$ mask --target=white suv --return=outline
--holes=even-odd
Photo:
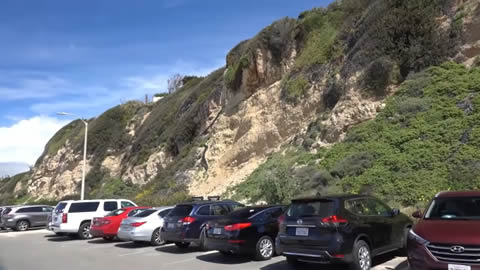
[[[94,217],[102,217],[114,210],[127,207],[138,206],[129,200],[121,199],[104,199],[100,200],[89,200],[67,201],[62,201],[57,204],[52,214],[51,222],[48,227],[57,234],[76,234],[82,239],[87,239],[91,237],[90,232],[90,225]]]

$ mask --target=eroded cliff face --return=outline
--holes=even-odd
[[[367,66],[356,63],[358,48],[369,36],[358,36],[354,33],[343,33],[349,41],[349,49],[343,58],[336,58],[330,62],[302,69],[296,65],[299,56],[306,47],[304,30],[297,20],[287,18],[272,24],[252,39],[241,43],[228,54],[226,61],[227,67],[217,71],[205,78],[195,78],[186,83],[185,87],[156,104],[137,104],[127,110],[122,108],[121,117],[111,116],[107,113],[90,122],[98,128],[90,135],[100,137],[106,134],[101,125],[115,126],[115,130],[105,139],[108,145],[96,142],[94,150],[89,149],[87,171],[91,175],[106,171],[108,176],[143,188],[154,181],[172,180],[179,184],[186,185],[191,195],[221,195],[227,188],[244,180],[272,153],[278,151],[284,144],[294,144],[301,140],[311,123],[316,122],[322,125],[322,133],[316,137],[311,149],[329,146],[344,139],[346,132],[353,126],[373,118],[382,110],[385,100],[397,90],[396,84],[390,84],[382,95],[365,94],[364,76]],[[81,127],[72,126],[73,132],[57,135],[60,146],[55,152],[47,149],[34,168],[28,182],[15,185],[15,194],[25,190],[29,197],[57,199],[78,194],[82,171]],[[472,66],[480,52],[480,9],[478,1],[458,1],[452,6],[451,15],[438,20],[448,30],[460,8],[464,11],[463,20],[463,38],[457,54],[449,59]],[[288,102],[285,98],[285,80],[301,74],[308,83],[298,102]],[[368,16],[362,16],[355,21],[357,25]],[[332,86],[332,81],[342,86],[338,89]],[[366,32],[359,27],[359,33]]]

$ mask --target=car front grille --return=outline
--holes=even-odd
[[[474,245],[476,246],[468,245],[463,245],[441,244],[428,244],[427,248],[432,255],[439,261],[450,263],[461,263],[476,264],[480,264],[480,245]]]

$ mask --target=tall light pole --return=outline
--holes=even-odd
[[[85,125],[84,147],[83,158],[83,169],[82,173],[81,192],[81,200],[84,200],[85,185],[86,169],[86,158],[87,150],[88,130],[88,122],[79,117],[79,118]],[[69,113],[63,112],[59,112],[56,114],[63,116],[73,116],[78,117],[77,115]]]

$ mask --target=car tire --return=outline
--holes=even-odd
[[[175,246],[176,244],[177,248],[184,249],[188,248],[190,245],[190,243],[188,242],[175,242]]]
[[[90,233],[90,227],[91,223],[88,221],[83,223],[82,223],[79,228],[78,235],[79,239],[85,240],[86,239],[91,239],[92,237]]]
[[[200,234],[199,245],[199,250],[202,251],[207,251],[206,242],[205,244],[206,238],[206,232],[205,228],[203,229],[202,230]]]
[[[255,255],[255,260],[260,261],[270,260],[273,256],[275,253],[275,249],[274,247],[275,245],[271,237],[267,236],[263,236],[258,240],[256,244]]]
[[[160,246],[165,244],[165,242],[162,238],[160,229],[158,227],[152,234],[152,235],[150,243],[153,246]]]
[[[102,238],[106,241],[113,241],[115,237],[113,236],[105,236]]]
[[[16,231],[27,231],[29,229],[30,225],[30,223],[26,220],[21,220],[17,222],[15,228]]]
[[[364,241],[363,240],[359,240],[354,244],[353,251],[353,261],[350,267],[353,270],[370,270],[372,266],[372,261],[370,249],[369,245]]]

